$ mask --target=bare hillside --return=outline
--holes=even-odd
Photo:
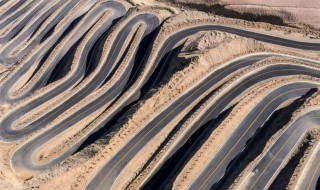
[[[242,1],[232,0],[174,0],[159,0],[162,1],[172,2],[176,3],[193,8],[204,11],[211,12],[229,17],[236,17],[253,21],[259,21],[270,22],[274,24],[282,24],[294,26],[301,28],[305,27],[309,27],[319,29],[320,27],[320,2],[316,0],[284,0],[280,1],[272,0],[267,1],[265,0],[244,0]]]
[[[304,27],[303,23],[317,24],[317,12],[312,1],[297,1],[288,3],[269,2],[268,6],[261,1],[213,1],[123,0],[0,0],[0,190],[170,190],[225,190],[298,189],[319,190],[320,158],[320,30]],[[287,26],[294,24],[303,28]],[[298,8],[305,4],[305,8]]]

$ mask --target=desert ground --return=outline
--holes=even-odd
[[[271,0],[267,1],[265,0],[244,0],[240,1],[236,0],[158,0],[160,1],[172,3],[178,5],[182,5],[187,7],[204,11],[211,12],[221,15],[229,17],[236,17],[248,20],[255,21],[262,21],[269,22],[274,24],[287,25],[300,28],[307,28],[320,29],[320,11],[319,13],[320,6],[320,2],[313,0],[281,0],[283,1]]]
[[[159,189],[192,190],[196,189],[269,190],[316,190],[320,188],[320,12],[320,4],[315,0],[300,1],[230,0],[71,0],[50,1],[41,0],[0,0],[0,190],[82,190]]]

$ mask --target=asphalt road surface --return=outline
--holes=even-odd
[[[13,141],[18,140],[35,131],[43,127],[49,123],[54,119],[73,105],[85,98],[88,95],[98,88],[99,88],[111,71],[108,65],[112,66],[117,58],[116,53],[106,61],[106,67],[99,73],[98,73],[101,77],[91,81],[91,82],[72,96],[68,98],[64,101],[65,103],[61,104],[50,111],[24,128],[18,129],[13,129],[12,124],[21,117],[26,114],[31,110],[35,109],[39,106],[49,101],[53,98],[57,96],[65,91],[71,86],[78,83],[83,77],[85,73],[86,69],[87,56],[90,49],[96,41],[111,24],[114,18],[112,18],[107,20],[103,23],[103,27],[95,31],[88,40],[86,44],[82,49],[81,56],[78,63],[73,76],[66,82],[53,88],[48,92],[36,99],[27,103],[14,112],[8,114],[1,120],[0,125],[1,130],[0,133],[0,139],[4,141]],[[121,9],[120,13],[124,13],[125,9],[121,5]],[[130,27],[128,27],[124,32],[130,32]],[[122,39],[118,44],[123,44],[125,39]],[[115,19],[121,15],[114,15]],[[116,3],[116,9],[120,4]],[[114,51],[120,51],[115,48]],[[47,74],[42,76],[47,77]],[[90,16],[88,19],[92,19]]]
[[[15,25],[13,27],[10,31],[0,38],[0,43],[5,44],[5,46],[1,49],[0,54],[0,63],[6,66],[10,67],[18,61],[23,57],[29,53],[38,45],[45,35],[48,32],[64,17],[70,12],[73,7],[79,3],[79,1],[73,0],[68,2],[64,1],[59,1],[55,2],[45,11],[40,12],[49,3],[43,0],[36,4],[37,1],[31,1],[28,5],[23,7],[24,12],[19,11],[14,14],[9,18],[4,19],[4,22],[0,24],[4,27],[9,24],[12,23],[12,19],[16,19],[16,17],[20,17],[21,20]],[[46,19],[60,7],[65,3],[67,3],[56,16],[50,20],[50,22],[44,27],[42,31],[35,34],[34,33]],[[25,47],[16,52],[18,45],[25,46]],[[25,39],[28,39],[28,43],[25,42]],[[34,15],[38,15],[34,18],[33,20]],[[58,35],[54,37],[59,37]],[[77,17],[72,18],[76,19]],[[26,47],[24,44],[27,44]]]
[[[238,189],[244,189],[242,188],[253,190],[267,189],[273,180],[280,171],[282,167],[286,160],[290,159],[291,154],[297,147],[303,138],[307,131],[311,128],[318,128],[319,126],[320,112],[317,110],[308,113],[298,119],[288,127],[285,130],[275,142],[269,150],[268,150],[254,167],[250,173],[242,183]],[[313,179],[309,187],[309,183],[307,189],[315,189],[316,184],[313,176],[319,173],[318,165],[316,165],[315,173],[310,172],[307,174],[309,179]]]
[[[4,81],[0,87],[0,103],[5,104],[13,103],[23,99],[29,96],[37,89],[44,86],[46,83],[47,75],[50,75],[56,65],[76,42],[92,27],[107,9],[112,9],[114,6],[120,10],[116,12],[111,16],[109,20],[105,23],[107,27],[110,26],[113,20],[125,14],[125,10],[123,5],[117,3],[111,4],[106,2],[100,4],[96,6],[90,11],[86,14],[80,22],[68,37],[68,43],[64,43],[62,47],[57,50],[54,58],[49,62],[49,66],[40,78],[31,88],[31,89],[22,95],[12,97],[11,93],[14,86],[18,85],[30,71],[34,66],[38,66],[41,62],[48,52],[54,53],[56,52],[52,52],[52,46],[57,43],[62,36],[70,29],[69,26],[78,18],[89,10],[95,3],[89,1],[86,6],[78,10],[72,18],[67,20],[58,30],[45,41],[41,43],[39,49],[33,53],[30,57],[21,63],[22,65]],[[56,87],[51,90],[54,91],[56,96],[58,94]],[[67,87],[61,87],[61,89],[65,91]],[[75,83],[76,85],[76,81],[72,81],[74,86]]]
[[[40,147],[45,145],[48,141],[80,121],[102,107],[108,107],[121,93],[127,84],[135,62],[134,58],[136,53],[131,54],[131,60],[125,67],[121,73],[112,83],[108,83],[107,89],[90,103],[66,117],[52,127],[26,143],[16,151],[12,158],[13,165],[33,170],[39,170],[48,168],[58,163],[77,150],[83,141],[79,141],[76,145],[71,148],[64,154],[48,163],[40,165],[36,165],[32,160],[32,156]],[[158,24],[158,18],[150,14],[141,14],[132,19],[122,32],[119,33],[120,36],[128,36],[129,33],[136,25],[149,19],[154,19],[153,25],[147,25],[144,31],[144,36],[153,31]],[[66,104],[60,105],[68,108],[74,104],[73,100],[80,100],[85,97],[86,90],[91,88],[95,89],[98,87],[90,87],[103,82],[103,79],[98,79],[91,81],[96,84],[85,85],[84,91],[78,91],[76,95],[71,97]],[[15,131],[10,134],[8,129],[6,134],[7,140],[13,140],[8,138],[20,138],[25,134]],[[31,133],[30,128],[43,125],[43,120],[39,120],[31,124],[29,128],[24,128],[24,129]],[[50,121],[59,115],[55,112],[47,115]],[[114,52],[119,52],[121,47],[117,45],[114,49],[113,47]],[[109,61],[115,61],[116,57],[110,57]],[[83,95],[84,97],[79,98],[77,94]],[[118,44],[122,44],[124,42],[120,41]],[[99,76],[105,76],[103,73]],[[121,40],[125,40],[122,37]],[[5,131],[5,127],[3,131]]]
[[[192,93],[187,93],[183,96],[171,104],[168,109],[157,117],[145,127],[135,136],[117,153],[108,161],[89,185],[87,189],[101,189],[105,188],[110,189],[113,183],[122,170],[131,159],[166,125],[179,113],[192,102],[195,97],[197,97],[211,86],[209,84],[201,89],[196,89],[192,90]],[[205,119],[196,126],[200,126],[206,122],[210,118],[216,118],[226,107],[231,102],[241,94],[246,89],[259,82],[272,77],[279,76],[284,76],[301,74],[312,75],[310,76],[320,77],[320,71],[316,72],[312,69],[291,65],[275,65],[269,67],[265,70],[256,73],[252,76],[238,85],[238,88],[234,90],[215,102],[219,102],[215,107],[210,110],[212,112],[202,115],[205,116],[210,116]]]
[[[86,189],[110,189],[112,186],[118,175],[125,166],[148,141],[165,125],[174,118],[176,114],[172,113],[173,109],[180,111],[184,109],[179,107],[177,102],[180,100],[188,100],[184,95],[180,99],[175,102],[166,109],[167,116],[165,118],[163,113],[158,116],[158,117],[145,127],[102,167],[99,172],[88,185]],[[319,44],[307,43],[300,42],[296,43],[293,41],[265,35],[261,34],[256,34],[252,32],[244,31],[237,29],[223,26],[207,25],[188,29],[175,34],[174,34],[166,40],[162,46],[161,50],[158,54],[156,60],[162,60],[162,57],[172,49],[177,42],[186,37],[199,31],[208,30],[219,30],[237,34],[242,36],[254,38],[261,41],[295,48],[313,50],[319,50],[320,48]],[[298,68],[295,66],[288,65],[288,67],[281,65],[272,70],[271,69],[262,75],[256,77],[260,79],[264,77],[268,78],[278,76],[283,76],[300,74],[304,74],[319,77],[319,73],[315,74],[313,69],[302,68]],[[231,96],[225,100],[229,102],[239,95],[239,91],[243,91],[245,88],[257,83],[257,81],[250,81],[240,88],[233,94],[236,96]],[[218,115],[224,109],[218,108],[219,111],[210,113],[210,117],[206,117],[208,119]],[[192,98],[191,97],[189,102],[185,101],[182,106],[190,105]],[[204,92],[206,88],[202,90],[194,90],[194,92]],[[223,103],[218,104],[222,107],[229,104]],[[195,93],[194,96],[195,97],[200,95]],[[205,121],[200,123],[205,123]]]
[[[297,83],[284,86],[274,91],[267,96],[255,107],[250,112],[240,124],[231,136],[230,136],[219,150],[219,151],[204,168],[204,169],[196,179],[193,182],[189,187],[189,189],[209,189],[217,182],[222,178],[229,164],[247,145],[247,141],[255,134],[257,130],[263,126],[263,125],[277,108],[283,103],[290,99],[299,97],[307,93],[310,89],[319,87],[319,84],[309,83],[304,83],[301,82]],[[232,165],[229,167],[232,168]]]
[[[143,49],[147,49],[142,61],[134,59],[141,53],[136,49],[129,57],[128,64],[123,68],[118,66],[118,57],[117,52],[121,51],[128,37],[137,26],[144,26],[144,31],[139,42],[158,28],[159,22],[158,18],[154,15],[146,13],[133,17],[117,35],[104,62],[105,66],[96,75],[96,80],[92,80],[82,89],[67,99],[65,104],[61,104],[27,126],[20,129],[13,129],[12,126],[15,121],[55,97],[71,89],[82,80],[86,73],[85,65],[89,54],[95,43],[112,24],[117,19],[123,16],[126,11],[123,5],[114,1],[104,2],[94,7],[95,1],[91,0],[62,26],[60,30],[40,44],[40,48],[27,59],[20,68],[11,75],[0,87],[0,103],[9,104],[26,98],[36,90],[44,86],[58,63],[63,57],[86,33],[103,15],[108,10],[114,10],[109,18],[104,21],[103,26],[93,33],[81,50],[81,58],[73,74],[68,82],[58,85],[40,97],[28,102],[17,110],[7,114],[0,122],[0,140],[5,141],[16,141],[44,127],[73,105],[81,101],[105,84],[106,80],[119,70],[120,75],[108,85],[106,90],[93,100],[80,109],[65,117],[60,121],[20,146],[12,157],[12,165],[16,168],[24,168],[30,170],[41,170],[49,168],[63,160],[77,149],[83,140],[78,142],[61,155],[47,163],[42,164],[36,163],[32,160],[32,155],[49,141],[91,114],[96,110],[106,108],[117,100],[135,81],[144,62],[150,59],[155,59],[148,73],[144,75],[139,84],[121,105],[119,109],[133,102],[140,93],[141,87],[151,89],[156,83],[147,83],[156,69],[162,70],[166,67],[173,49],[181,40],[200,31],[217,30],[231,33],[265,42],[288,47],[307,50],[320,50],[320,44],[295,41],[225,26],[215,25],[201,25],[192,27],[173,34],[164,41],[156,53],[155,57],[148,57],[150,44],[143,44]],[[187,93],[183,94],[151,121],[101,168],[101,169],[88,185],[86,189],[111,189],[118,176],[126,165],[152,138],[183,110],[189,106],[194,100],[208,90],[219,81],[234,72],[275,54],[252,55],[234,62],[213,72],[204,79],[192,87]],[[259,128],[281,103],[291,98],[298,97],[318,85],[309,83],[298,83],[281,87],[267,96],[265,101],[259,103],[252,115],[248,115],[235,132],[232,139],[239,139],[237,144],[230,140],[225,143],[223,150],[218,153],[190,186],[189,189],[209,188],[223,176],[227,166],[233,158],[241,152],[246,145],[246,140],[252,136],[252,132]],[[294,75],[306,75],[320,78],[320,71],[314,68],[288,63],[268,66],[237,81],[235,86],[220,97],[215,100],[213,107],[205,112],[192,124],[191,129],[181,140],[181,144],[172,150],[172,154],[184,143],[191,134],[208,121],[215,118],[225,110],[242,94],[248,89],[261,81],[275,77]],[[32,12],[24,17],[10,35],[0,38],[0,43],[5,43],[23,27],[28,25],[28,29],[21,33],[0,52],[0,63],[6,66],[13,65],[36,46],[50,29],[76,5],[78,1],[70,0],[66,5],[46,28],[44,33],[37,38],[32,38],[30,44],[14,56],[10,53],[21,41],[32,33],[62,2],[58,2],[47,12],[43,12],[41,19],[28,23],[34,13]],[[296,129],[295,124],[287,128],[293,131],[282,134],[272,152],[263,158],[256,167],[254,175],[249,179],[248,186],[253,189],[260,189],[268,186],[273,173],[277,172],[282,162],[274,158],[285,159],[289,152],[295,147],[305,128]],[[12,89],[27,72],[47,54],[74,21],[83,16],[78,26],[78,30],[73,30],[68,41],[43,74],[28,92],[18,97],[11,97]],[[6,18],[0,25],[4,27],[22,15],[23,11],[17,11],[11,15],[1,14],[0,18]],[[36,7],[31,3],[25,7],[34,7],[35,13],[45,6],[45,1],[40,1]],[[161,74],[155,74],[155,80],[159,79]],[[253,123],[250,128],[245,128],[249,123]],[[292,140],[280,140],[284,137]],[[13,5],[18,7],[23,4]],[[259,116],[254,116],[261,111]],[[102,123],[97,128],[103,127]],[[312,119],[314,125],[316,120]]]

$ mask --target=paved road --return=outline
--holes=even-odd
[[[299,97],[307,93],[311,88],[315,88],[319,87],[319,84],[298,82],[293,84],[286,85],[274,91],[267,96],[255,107],[250,112],[240,124],[230,137],[228,137],[223,145],[219,150],[219,151],[210,161],[204,168],[199,175],[187,189],[209,189],[217,182],[222,178],[226,171],[227,167],[232,160],[244,149],[247,145],[247,141],[255,134],[257,130],[261,128],[268,119],[277,109],[280,105],[290,99]],[[234,167],[231,164],[230,168]]]
[[[319,185],[320,169],[320,162],[319,160],[317,165],[315,165],[315,170],[312,172],[308,173],[308,177],[309,177],[311,178],[307,178],[310,179],[308,184],[307,182],[306,190],[308,190],[319,189]]]
[[[272,146],[263,156],[252,170],[249,177],[248,175],[238,189],[243,189],[243,188],[252,190],[255,189],[259,190],[268,188],[272,181],[280,171],[284,164],[286,160],[290,159],[291,154],[297,147],[303,138],[307,131],[311,128],[318,128],[320,125],[319,123],[320,119],[320,111],[316,110],[308,113],[298,119],[294,122],[290,124],[275,142]],[[319,174],[318,165],[316,165],[316,174]],[[310,180],[312,181],[311,185],[315,186],[314,180]],[[313,177],[314,173],[307,174],[311,177]],[[312,187],[308,187],[309,189]]]
[[[21,20],[12,26],[8,33],[0,38],[0,44],[5,44],[5,46],[1,48],[0,55],[0,63],[8,67],[12,66],[20,60],[39,44],[41,40],[47,32],[57,24],[78,2],[74,0],[67,3],[68,5],[61,10],[57,16],[56,14],[56,19],[51,20],[43,29],[43,30],[37,34],[33,35],[34,31],[41,26],[41,25],[49,16],[67,1],[58,1],[54,2],[51,6],[47,8],[48,1],[43,0],[36,4],[37,1],[32,1],[26,6],[21,9],[26,9],[24,13],[20,11],[16,14],[7,19],[3,20],[6,22],[1,23],[0,26],[4,27],[7,25],[12,23],[12,18],[16,18],[13,16],[19,16]],[[18,50],[18,46],[24,47]],[[26,43],[25,39],[29,39]]]
[[[7,27],[13,23],[16,20],[22,17],[27,11],[37,3],[36,1],[18,1],[6,11],[1,14],[0,17],[0,26],[1,30]],[[21,22],[17,23],[16,27],[12,31],[8,32],[12,34],[12,33],[16,34],[23,26],[27,24],[26,20],[31,18],[36,14],[32,13],[34,14],[26,14],[25,17],[27,18],[22,19]],[[6,39],[6,35],[0,37],[0,44],[2,44],[8,41],[8,39]]]
[[[112,46],[112,51],[106,62],[106,67],[97,74],[97,80],[93,81],[69,99],[67,104],[61,105],[48,112],[45,116],[22,129],[11,129],[13,122],[27,113],[56,96],[71,88],[80,81],[85,74],[84,62],[77,64],[79,68],[70,81],[54,88],[42,97],[29,102],[17,111],[6,115],[0,124],[0,138],[4,141],[12,141],[20,139],[43,127],[72,105],[79,102],[102,85],[111,73],[116,64],[117,56],[113,56],[113,52],[119,52],[123,47],[117,45],[124,43],[131,30],[139,23],[144,23],[146,27],[143,36],[147,35],[156,29],[159,23],[157,17],[148,13],[135,16],[118,35]],[[193,100],[201,95],[219,81],[234,71],[252,64],[273,54],[248,57],[244,60],[234,62],[227,67],[221,68],[213,73],[187,93],[182,95],[171,105],[146,126],[117,153],[108,161],[88,185],[87,189],[107,189],[111,188],[118,175],[128,162],[165,126],[179,113],[189,105]],[[107,91],[85,106],[64,119],[53,127],[46,130],[24,144],[13,154],[12,165],[17,168],[24,168],[32,170],[40,170],[48,168],[59,162],[74,152],[81,142],[73,146],[67,152],[46,164],[35,164],[31,158],[33,154],[48,141],[69,128],[83,118],[88,116],[95,110],[111,104],[133,84],[132,76],[138,76],[140,65],[134,72],[135,55],[139,53],[136,49],[119,77],[110,85]],[[14,102],[29,96],[35,90],[43,86],[48,79],[47,75],[51,74],[55,66],[63,56],[89,29],[102,15],[106,9],[113,9],[114,13],[110,19],[105,22],[105,27],[94,34],[82,50],[84,61],[94,43],[111,24],[113,20],[123,15],[125,10],[122,5],[113,1],[96,6],[85,15],[81,21],[77,32],[61,51],[61,56],[57,56],[56,60],[42,77],[29,92],[17,98],[10,96],[10,92],[20,78],[30,69],[34,62],[39,62],[50,49],[59,39],[75,19],[82,16],[93,6],[95,1],[92,0],[71,19],[66,23],[62,29],[42,44],[40,50],[34,54],[7,80],[0,86],[0,102],[4,104]],[[183,30],[171,35],[162,45],[159,49],[156,56],[148,59],[155,59],[149,71],[143,78],[139,85],[122,105],[127,105],[134,100],[142,87],[147,88],[153,87],[156,83],[146,83],[156,69],[166,67],[172,50],[177,43],[186,37],[199,31],[210,30],[218,30],[236,34],[269,43],[295,48],[309,50],[320,50],[320,44],[294,41],[252,32],[226,26],[212,25],[202,25]],[[269,66],[263,70],[249,76],[240,82],[237,87],[229,92],[222,98],[216,101],[215,107],[205,114],[195,123],[193,129],[186,137],[193,133],[199,126],[220,114],[233,101],[248,88],[259,82],[272,77],[302,74],[316,77],[320,77],[320,72],[314,68],[288,64]],[[15,63],[19,57],[10,57],[9,52],[20,40],[13,41],[11,47],[0,53],[0,63],[9,66]],[[30,32],[37,27],[41,22],[30,25]],[[70,7],[75,5],[75,1],[69,1]],[[291,96],[298,96],[302,91],[298,91]],[[16,18],[22,15],[18,12]],[[155,74],[155,80],[160,75]],[[23,21],[21,26],[27,25]],[[20,36],[26,37],[27,33]],[[30,50],[25,50],[21,55]],[[142,63],[147,58],[144,57]],[[201,175],[202,180],[205,175]],[[35,40],[35,44],[39,41]]]
[[[0,1],[0,8],[8,2],[10,1],[8,0],[4,0]],[[1,16],[1,15],[0,14],[0,16]]]
[[[38,50],[33,53],[30,57],[22,62],[20,67],[3,82],[0,87],[0,103],[5,104],[13,103],[23,99],[27,97],[35,91],[46,84],[47,75],[51,75],[50,74],[55,66],[69,50],[94,24],[107,9],[109,9],[108,3],[101,3],[96,6],[89,12],[85,15],[76,28],[72,30],[70,35],[68,37],[68,43],[64,43],[62,47],[52,52],[52,48],[59,40],[64,33],[69,30],[69,25],[82,15],[88,11],[94,4],[93,0],[89,0],[86,5],[73,14],[75,15],[62,24],[60,29],[58,30],[45,41],[41,44]],[[47,60],[49,67],[45,68],[42,77],[31,86],[30,90],[22,95],[12,97],[12,90],[15,86],[19,86],[23,85],[21,80],[25,77],[27,77],[29,72],[33,71],[33,67],[38,66],[42,63],[41,61],[45,56],[49,52],[54,55],[54,59]],[[115,14],[113,18],[112,16],[109,21],[111,23],[113,19],[119,17],[120,15]],[[124,8],[120,3],[119,5],[115,4],[118,7],[122,6],[122,11]],[[28,79],[32,81],[32,76]],[[109,22],[106,22],[107,27]],[[66,90],[65,88],[62,90]]]
[[[88,95],[98,88],[99,88],[111,71],[110,67],[116,64],[115,61],[118,55],[108,57],[107,61],[105,62],[106,66],[98,74],[98,76],[104,76],[99,78],[97,77],[93,80],[84,88],[80,89],[77,93],[70,97],[66,98],[63,102],[64,102],[47,113],[43,116],[26,126],[20,129],[13,129],[12,126],[14,122],[26,114],[31,110],[35,109],[39,106],[43,104],[67,90],[69,88],[80,82],[85,74],[86,70],[87,57],[91,48],[97,40],[111,24],[114,19],[122,15],[125,11],[124,7],[120,4],[116,3],[107,3],[106,6],[110,7],[119,8],[119,14],[115,14],[112,18],[106,20],[102,23],[102,27],[95,31],[86,42],[85,46],[82,47],[81,55],[73,76],[71,76],[66,82],[54,87],[51,90],[40,97],[29,102],[22,107],[20,107],[15,111],[8,114],[1,120],[0,125],[1,130],[0,133],[0,139],[4,141],[13,141],[18,140],[41,128],[45,126],[73,105],[83,99]],[[127,29],[121,32],[128,32],[132,29],[129,26]],[[123,44],[125,39],[122,39],[118,41],[119,44]],[[114,51],[119,51],[115,47]],[[48,77],[48,75],[43,75],[43,77]],[[90,16],[88,19],[92,19]]]
[[[165,112],[163,112],[159,115],[146,126],[135,136],[117,153],[106,163],[94,179],[89,183],[88,189],[104,189],[102,188],[110,189],[114,181],[122,170],[133,157],[165,126],[179,113],[190,104],[197,97],[209,88],[212,84],[208,83],[201,88],[193,89],[190,93],[186,93],[178,100],[172,103]],[[258,72],[244,80],[236,86],[239,88],[233,90],[225,95],[223,98],[216,100],[217,104],[210,111],[210,113],[203,114],[202,116],[210,116],[193,126],[200,126],[206,122],[206,121],[216,117],[225,110],[226,106],[241,94],[246,89],[259,82],[272,77],[302,74],[320,77],[320,71],[315,72],[315,69],[305,68],[300,66],[288,65],[273,65],[262,71]],[[190,135],[187,135],[186,138]]]
[[[312,145],[316,148],[314,148],[315,152],[313,152],[311,158],[308,160],[306,165],[304,169],[303,167],[302,176],[298,180],[295,190],[303,189],[308,190],[319,189],[319,185],[320,185],[318,181],[319,181],[320,171],[320,155],[319,157],[320,151],[320,143],[318,142],[319,143]]]
[[[132,53],[127,64],[116,79],[104,86],[108,88],[101,93],[91,102],[84,107],[76,111],[59,122],[52,127],[26,143],[20,147],[14,154],[12,158],[12,163],[16,168],[20,168],[20,167],[32,170],[39,170],[48,168],[58,163],[62,160],[74,153],[84,140],[78,142],[63,154],[57,158],[48,163],[36,165],[32,160],[32,156],[41,146],[45,146],[48,141],[63,132],[94,112],[104,107],[107,108],[121,93],[128,83],[131,75],[133,73],[132,68],[134,67],[137,51]],[[154,23],[146,26],[144,32],[141,38],[142,39],[151,32],[158,26],[158,18],[153,15],[145,13],[147,14],[141,14],[131,19],[124,29],[119,33],[119,37],[124,36],[128,36],[135,26],[141,23]],[[74,102],[84,98],[88,95],[87,91],[91,89],[93,91],[103,83],[104,83],[104,79],[97,78],[94,80],[81,91],[77,92],[76,96],[73,96],[65,103],[61,105],[65,109],[76,103]],[[18,137],[20,138],[26,134],[21,135],[15,131],[10,136],[9,133],[5,134],[6,140],[11,140]],[[40,126],[41,128],[40,122],[43,126],[43,120],[39,120],[33,123],[24,130],[30,130],[30,127]],[[57,117],[56,109],[54,109],[53,113],[49,113],[47,118],[53,119]],[[123,46],[116,45],[117,46],[111,49],[118,53]],[[106,63],[108,64],[116,60],[116,56],[112,57],[109,57]],[[108,76],[103,73],[109,72],[106,66],[102,68],[107,69],[97,76]],[[123,44],[125,39],[123,38],[119,38],[119,43],[114,44]],[[146,22],[152,20],[155,22]],[[60,107],[57,107],[58,110]]]
[[[190,104],[193,99],[191,98],[187,101],[184,101],[182,105],[179,105],[178,101],[184,100],[188,100],[188,94],[184,94],[175,102],[168,107],[165,111],[167,115],[164,117],[164,113],[160,114],[156,119],[152,121],[145,127],[103,166],[99,172],[88,185],[86,189],[110,189],[116,179],[122,168],[133,158],[152,137],[170,121],[175,117],[176,113],[172,112],[179,112],[184,109],[179,106],[183,106],[185,107]],[[172,35],[164,42],[155,60],[157,61],[162,60],[165,54],[169,53],[176,43],[186,37],[199,31],[208,30],[219,30],[254,38],[261,41],[297,48],[319,50],[320,48],[319,44],[312,44],[300,42],[296,43],[290,40],[273,37],[261,34],[256,35],[255,33],[242,31],[238,29],[223,26],[209,25],[204,26],[200,26],[182,31]],[[288,67],[284,66],[275,66],[274,70],[270,70],[257,78],[261,79],[264,77],[268,78],[278,76],[284,76],[296,74],[305,74],[320,77],[319,73],[315,74],[313,69],[302,68],[297,66],[288,65]],[[229,105],[221,102],[217,112],[211,112],[209,117],[207,119],[216,117],[222,111],[221,107]],[[234,93],[235,97],[239,96],[239,91],[243,90],[243,88],[256,84],[257,81],[250,81],[240,88]],[[193,92],[204,93],[206,88],[199,90],[194,89]],[[194,93],[193,98],[198,97],[200,94]],[[227,100],[231,101],[234,97],[230,96]],[[205,123],[206,119],[202,122]]]
[[[170,52],[176,43],[182,39],[199,31],[210,30],[219,30],[254,38],[263,41],[296,48],[306,49],[319,50],[320,48],[318,44],[299,42],[269,36],[261,34],[256,34],[252,32],[243,31],[238,29],[229,27],[213,25],[205,25],[191,28],[177,33],[171,36],[164,44],[156,59],[155,58],[156,62],[160,62],[160,61],[166,54]],[[11,103],[17,101],[26,97],[41,86],[36,86],[30,90],[30,92],[18,98],[13,98],[9,96],[11,89],[22,75],[26,72],[26,68],[30,68],[30,65],[36,60],[32,58],[30,62],[24,63],[25,67],[15,73],[15,75],[11,77],[11,80],[7,80],[7,82],[3,84],[0,89],[1,97],[0,102],[5,103]],[[42,51],[37,54],[37,56],[44,55],[46,51]],[[42,47],[50,47],[50,45],[46,44]],[[163,65],[167,65],[164,62]],[[38,60],[40,60],[38,56]]]
[[[295,82],[291,84],[283,86],[267,94],[257,106],[250,111],[247,116],[239,125],[230,137],[227,138],[225,143],[219,150],[219,151],[203,169],[203,170],[190,186],[189,189],[209,189],[225,175],[227,167],[233,168],[229,164],[245,147],[248,140],[255,134],[256,130],[263,126],[264,122],[266,122],[269,116],[284,102],[290,99],[302,96],[312,88],[318,87],[318,84],[310,83]],[[196,139],[191,147],[181,155],[174,159],[179,159],[179,161],[174,168],[172,168],[163,181],[160,189],[164,189],[167,184],[167,189],[173,185],[168,183],[172,178],[180,170],[188,156],[190,156],[190,152],[193,151],[193,146],[196,145],[204,139],[204,136],[208,134],[217,123],[214,119]],[[154,184],[157,179],[154,176],[149,183],[142,188],[147,189],[153,189],[155,188]],[[258,114],[261,117],[257,117]]]

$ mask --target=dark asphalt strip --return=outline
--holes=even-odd
[[[288,126],[286,128],[280,136],[266,153],[262,157],[259,161],[253,168],[251,172],[252,174],[250,178],[246,178],[247,183],[245,185],[246,188],[250,190],[258,190],[266,188],[270,185],[270,183],[280,170],[285,162],[284,161],[290,158],[292,152],[297,146],[301,141],[306,132],[311,128],[319,128],[320,113],[318,109],[307,113],[299,118]],[[311,179],[312,173],[308,173],[309,177]]]
[[[45,103],[51,99],[51,98],[55,97],[64,91],[67,85],[67,83],[63,83],[65,88],[57,87],[57,90],[52,92],[49,96],[45,96],[45,98],[39,98],[32,101],[28,103],[23,107],[22,107],[16,112],[6,115],[2,120],[0,124],[1,129],[1,136],[2,140],[11,141],[20,139],[38,129],[42,127],[53,119],[58,116],[57,112],[54,116],[55,110],[60,110],[59,114],[71,106],[68,106],[62,110],[60,106],[48,113],[44,116],[30,124],[29,127],[25,127],[19,130],[15,130],[11,128],[13,122],[15,121],[30,111],[34,109],[43,103]],[[84,47],[83,51],[81,55],[83,58],[79,59],[81,62],[76,73],[79,73],[72,78],[67,82],[71,84],[69,85],[74,85],[73,81],[79,80],[84,74],[86,61],[86,57],[88,53],[90,48],[99,36],[103,33],[104,29],[101,29],[96,31],[92,36],[92,37],[86,45],[88,47]],[[43,77],[49,77],[45,75]],[[62,105],[63,107],[67,105]]]
[[[160,114],[146,126],[135,136],[117,153],[107,162],[92,181],[88,185],[87,189],[108,189],[112,187],[112,185],[122,170],[137,153],[165,126],[179,113],[186,108],[195,97],[199,97],[202,93],[211,87],[215,81],[210,82],[200,88],[194,90],[190,93],[186,93],[179,98],[182,102],[177,101],[172,103],[165,112]],[[300,74],[309,75],[320,78],[320,71],[316,71],[312,69],[294,65],[276,65],[268,67],[267,69],[260,71],[251,76],[246,80],[242,81],[238,88],[229,93],[221,100],[217,101],[219,104],[215,108],[211,109],[211,113],[202,115],[205,116],[210,116],[197,123],[193,129],[193,132],[203,125],[202,124],[219,115],[229,104],[231,102],[245,91],[245,90],[261,81],[274,77],[279,76],[297,75]],[[191,136],[191,130],[189,135],[187,134],[184,138]],[[185,138],[184,142],[188,140]]]
[[[32,170],[39,170],[46,169],[58,163],[74,152],[80,145],[83,141],[83,140],[70,148],[63,154],[57,158],[53,160],[48,163],[39,165],[33,164],[32,156],[35,151],[42,146],[45,146],[46,142],[55,137],[56,135],[61,133],[68,128],[74,125],[82,119],[86,117],[95,111],[103,106],[110,104],[117,97],[118,97],[126,86],[128,81],[129,81],[131,72],[135,62],[136,51],[131,54],[128,63],[121,74],[120,78],[118,78],[112,83],[108,84],[108,89],[104,92],[97,98],[86,106],[78,110],[71,115],[60,122],[56,126],[49,129],[39,135],[35,138],[29,141],[17,150],[13,156],[12,161],[13,165],[17,168],[26,168]],[[152,15],[141,14],[136,17],[137,21],[142,18],[155,19],[156,17]],[[144,36],[154,29],[154,27],[157,27],[157,23],[153,23],[155,25],[147,27],[147,30],[145,30],[143,36]],[[132,29],[128,24],[124,31],[131,31]],[[136,19],[133,19],[133,20],[135,24]],[[132,23],[132,27],[136,26]]]
[[[174,180],[177,176],[179,172],[183,169],[184,164],[188,162],[192,157],[196,151],[200,148],[202,143],[207,139],[209,134],[217,127],[230,112],[233,108],[233,106],[218,116],[216,119],[211,120],[202,126],[193,134],[191,136],[183,146],[172,155],[146,184],[142,188],[142,190],[153,190],[157,189],[161,190],[166,189],[172,189]]]
[[[248,145],[247,141],[253,137],[256,133],[263,125],[276,109],[284,102],[290,99],[294,98],[299,97],[307,93],[310,89],[318,87],[318,85],[310,83],[298,83],[287,85],[275,90],[267,96],[256,106],[253,109],[240,124],[234,132],[219,151],[209,163],[205,169],[201,173],[193,182],[189,187],[189,189],[209,189],[217,182],[222,178],[225,173],[230,162]],[[237,140],[235,143],[235,138]]]
[[[27,59],[21,63],[22,65],[3,82],[0,87],[0,103],[6,104],[6,103],[10,104],[20,100],[27,97],[37,89],[41,87],[41,81],[32,86],[32,88],[24,94],[19,96],[15,97],[10,96],[12,92],[11,91],[13,87],[21,82],[20,80],[24,77],[26,73],[36,65],[47,55],[48,51],[52,49],[52,46],[56,44],[66,32],[70,28],[68,24],[72,24],[79,17],[81,17],[82,13],[87,10],[83,10],[76,13],[79,13],[74,18],[70,19],[64,24],[60,30],[55,32],[55,35],[53,35],[39,46],[40,48]],[[73,44],[77,42],[83,35],[96,21],[95,16],[98,16],[102,14],[104,10],[104,4],[100,5],[102,6],[98,6],[90,12],[86,14],[82,21],[79,23],[78,30],[81,28],[80,31],[72,31],[72,35],[68,39],[68,43],[64,44],[64,46],[57,50],[57,54],[55,58],[50,61],[48,68],[42,77],[49,77],[51,70],[63,56],[70,48]],[[86,9],[90,8],[89,4]]]

